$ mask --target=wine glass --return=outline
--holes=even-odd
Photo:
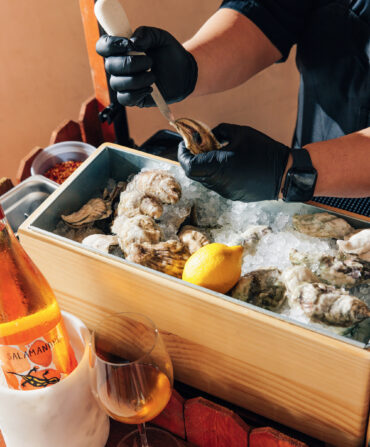
[[[100,404],[109,416],[118,421],[128,424],[137,424],[137,429],[130,433],[121,440],[117,447],[177,447],[178,443],[175,438],[163,430],[145,427],[145,422],[152,420],[165,408],[171,396],[173,383],[173,371],[172,362],[157,328],[151,320],[142,314],[130,312],[112,314],[101,321],[92,333],[90,367],[92,388],[95,396]]]

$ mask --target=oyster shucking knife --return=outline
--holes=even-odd
[[[154,101],[160,111],[172,126],[180,133],[184,140],[187,148],[193,153],[196,154],[213,150],[218,149],[222,146],[215,137],[208,126],[199,121],[187,118],[175,119],[173,114],[156,85],[152,85],[153,90],[151,94]],[[107,34],[114,36],[131,38],[132,32],[125,10],[119,0],[97,0],[94,9],[95,15],[98,21]],[[139,55],[145,53],[135,52],[129,53]]]

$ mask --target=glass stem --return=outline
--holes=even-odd
[[[143,424],[138,424],[138,429],[140,437],[141,445],[141,447],[150,447],[148,443],[147,436],[146,437],[146,432],[145,423],[141,423]]]

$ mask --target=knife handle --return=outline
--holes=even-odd
[[[107,34],[114,36],[130,38],[132,35],[132,30],[125,11],[119,0],[97,0],[94,9],[95,15],[98,21]],[[151,94],[152,97],[157,106],[162,113],[171,123],[175,120],[167,104],[157,86],[154,83],[152,86],[153,90]],[[140,55],[145,53],[139,52],[132,52],[130,54]]]

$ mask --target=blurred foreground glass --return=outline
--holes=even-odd
[[[152,420],[165,408],[171,396],[173,383],[173,369],[171,360],[157,328],[151,320],[143,315],[135,313],[119,313],[107,317],[98,324],[92,335],[90,367],[93,392],[101,405],[110,417],[118,421],[128,424],[137,424],[139,428],[120,440],[119,447],[167,447],[178,446],[177,441],[168,433],[159,429],[145,427],[145,422]]]

